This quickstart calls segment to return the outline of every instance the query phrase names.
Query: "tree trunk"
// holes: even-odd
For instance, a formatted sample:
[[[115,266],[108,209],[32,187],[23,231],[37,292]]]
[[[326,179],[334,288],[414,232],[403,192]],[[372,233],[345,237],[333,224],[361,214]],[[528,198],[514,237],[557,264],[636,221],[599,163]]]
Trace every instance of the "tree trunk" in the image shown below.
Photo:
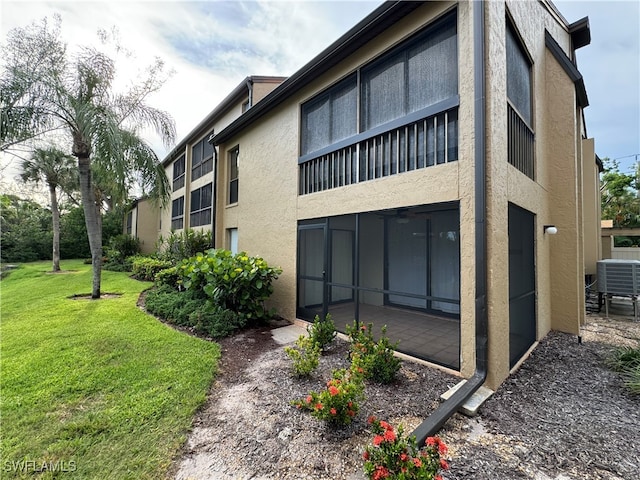
[[[96,203],[91,180],[90,159],[89,157],[78,156],[78,162],[81,198],[82,203],[85,216],[85,221],[92,259],[93,280],[91,298],[96,299],[100,298],[100,291],[102,260],[102,239],[101,224],[99,216],[99,207]]]
[[[53,263],[52,270],[56,272],[60,271],[60,214],[58,206],[56,190],[55,184],[49,184],[49,188],[52,214],[53,238],[53,250],[52,255]]]

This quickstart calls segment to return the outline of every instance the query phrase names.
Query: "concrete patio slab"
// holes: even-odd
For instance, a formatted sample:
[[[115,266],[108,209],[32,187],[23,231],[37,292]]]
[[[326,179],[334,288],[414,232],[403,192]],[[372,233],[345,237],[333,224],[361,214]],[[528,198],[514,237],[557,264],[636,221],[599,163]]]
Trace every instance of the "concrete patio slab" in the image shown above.
[[[306,329],[303,327],[295,324],[277,328],[272,330],[271,329],[272,337],[278,344],[283,345],[295,342],[301,335],[306,335],[307,333]]]

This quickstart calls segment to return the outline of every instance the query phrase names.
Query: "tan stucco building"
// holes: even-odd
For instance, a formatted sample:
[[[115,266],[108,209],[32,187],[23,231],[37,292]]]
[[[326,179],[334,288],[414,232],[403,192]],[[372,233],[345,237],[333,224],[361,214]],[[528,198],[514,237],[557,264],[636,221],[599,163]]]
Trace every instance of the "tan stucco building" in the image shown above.
[[[399,351],[460,373],[465,379],[482,372],[482,382],[495,389],[536,343],[552,329],[577,334],[584,319],[584,280],[599,257],[598,169],[593,140],[587,137],[582,111],[588,104],[584,83],[575,63],[575,50],[591,42],[587,18],[570,24],[549,1],[510,1],[386,2],[287,80],[254,76],[251,108],[241,109],[250,92],[245,81],[170,154],[164,163],[173,186],[172,208],[162,212],[158,233],[190,227],[214,229],[215,246],[248,252],[282,268],[271,303],[285,319],[309,321],[330,312],[339,329],[355,320],[387,326],[390,339],[400,341]]]

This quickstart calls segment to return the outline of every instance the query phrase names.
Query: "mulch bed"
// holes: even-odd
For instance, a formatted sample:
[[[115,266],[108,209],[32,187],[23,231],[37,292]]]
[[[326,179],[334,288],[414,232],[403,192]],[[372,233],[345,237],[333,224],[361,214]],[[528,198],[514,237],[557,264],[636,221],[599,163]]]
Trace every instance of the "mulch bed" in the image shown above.
[[[622,389],[620,377],[606,368],[602,361],[615,345],[640,342],[640,322],[606,320],[593,315],[584,330],[581,344],[576,336],[553,332],[546,336],[523,364],[482,407],[478,416],[471,418],[456,414],[447,423],[440,434],[448,445],[451,469],[443,474],[444,479],[637,480],[640,470],[640,396],[633,396]],[[322,358],[319,369],[311,379],[297,379],[290,374],[290,361],[281,347],[272,340],[269,326],[245,331],[221,341],[222,355],[220,370],[207,404],[197,416],[182,456],[173,463],[172,475],[177,479],[320,479],[363,480],[361,452],[372,437],[366,422],[367,416],[372,414],[396,424],[403,423],[409,432],[437,407],[440,394],[460,380],[439,370],[405,361],[396,383],[389,386],[367,384],[360,412],[352,424],[342,430],[332,430],[306,413],[295,409],[289,403],[323,387],[333,368],[347,367],[347,343],[339,340]]]

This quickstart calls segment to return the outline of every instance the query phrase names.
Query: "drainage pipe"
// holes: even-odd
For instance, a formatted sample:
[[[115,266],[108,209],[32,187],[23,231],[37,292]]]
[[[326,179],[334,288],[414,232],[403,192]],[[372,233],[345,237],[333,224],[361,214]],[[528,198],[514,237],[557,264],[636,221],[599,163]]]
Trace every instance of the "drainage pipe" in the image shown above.
[[[474,39],[474,85],[475,99],[474,103],[475,157],[475,279],[475,318],[476,330],[475,334],[476,368],[472,377],[448,399],[440,404],[438,408],[417,427],[412,434],[416,437],[419,446],[423,446],[427,438],[434,435],[471,395],[482,386],[487,376],[488,354],[487,344],[488,340],[487,291],[486,273],[487,269],[486,246],[486,188],[485,121],[486,110],[485,99],[485,76],[484,1],[477,1],[473,3]]]

